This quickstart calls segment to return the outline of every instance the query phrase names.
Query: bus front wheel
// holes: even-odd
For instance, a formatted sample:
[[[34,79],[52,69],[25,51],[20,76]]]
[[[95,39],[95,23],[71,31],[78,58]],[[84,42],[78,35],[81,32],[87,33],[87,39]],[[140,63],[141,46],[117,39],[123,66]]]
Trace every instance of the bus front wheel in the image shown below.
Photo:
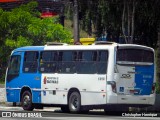
[[[79,113],[81,108],[81,98],[79,93],[77,92],[72,92],[70,96],[69,97],[69,109],[71,113]]]
[[[24,92],[23,92],[21,100],[22,108],[25,110],[32,111],[34,109],[32,101],[32,96],[31,92],[27,91],[26,91]]]

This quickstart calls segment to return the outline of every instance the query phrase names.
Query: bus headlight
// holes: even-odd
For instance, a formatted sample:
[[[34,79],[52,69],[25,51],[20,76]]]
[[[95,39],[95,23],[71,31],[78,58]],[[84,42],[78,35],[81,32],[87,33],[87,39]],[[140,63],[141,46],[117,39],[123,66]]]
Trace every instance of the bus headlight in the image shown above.
[[[109,85],[111,85],[112,89],[112,92],[116,93],[117,92],[116,87],[116,82],[114,81],[107,81],[108,86]]]

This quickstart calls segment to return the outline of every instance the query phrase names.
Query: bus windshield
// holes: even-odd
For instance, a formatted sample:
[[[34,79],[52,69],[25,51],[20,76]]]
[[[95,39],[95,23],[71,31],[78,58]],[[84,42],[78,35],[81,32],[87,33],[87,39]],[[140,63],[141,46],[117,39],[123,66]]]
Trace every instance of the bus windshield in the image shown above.
[[[131,64],[146,65],[152,65],[154,61],[154,54],[153,52],[149,50],[139,49],[118,49],[117,56],[117,63],[120,64]]]

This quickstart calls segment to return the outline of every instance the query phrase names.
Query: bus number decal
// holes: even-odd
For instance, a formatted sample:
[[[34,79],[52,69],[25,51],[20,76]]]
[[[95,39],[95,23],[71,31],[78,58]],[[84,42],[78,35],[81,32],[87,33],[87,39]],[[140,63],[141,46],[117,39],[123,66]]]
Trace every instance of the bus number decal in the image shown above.
[[[45,75],[44,80],[44,84],[48,83],[57,84],[58,84],[58,77],[46,77]]]
[[[105,77],[98,77],[99,82],[100,81],[104,81],[105,79]]]

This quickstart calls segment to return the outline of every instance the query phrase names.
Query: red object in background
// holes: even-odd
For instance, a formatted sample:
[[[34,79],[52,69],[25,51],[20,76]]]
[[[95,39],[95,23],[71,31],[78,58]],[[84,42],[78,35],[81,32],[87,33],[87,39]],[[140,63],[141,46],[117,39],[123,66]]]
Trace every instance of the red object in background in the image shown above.
[[[41,14],[41,18],[53,17],[54,16],[59,15],[57,13],[53,12],[42,12]]]
[[[21,1],[23,0],[0,0],[0,2],[12,2]]]

